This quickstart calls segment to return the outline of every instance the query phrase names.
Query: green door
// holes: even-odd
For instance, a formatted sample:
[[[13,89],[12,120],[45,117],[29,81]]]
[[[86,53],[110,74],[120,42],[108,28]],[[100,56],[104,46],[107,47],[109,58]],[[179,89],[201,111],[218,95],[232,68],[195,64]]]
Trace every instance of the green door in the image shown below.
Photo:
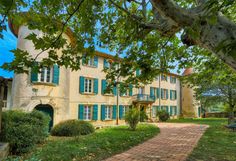
[[[198,117],[201,117],[201,107],[198,107]]]
[[[50,116],[49,129],[50,131],[53,125],[53,119],[54,113],[53,108],[49,105],[37,105],[35,108],[35,109],[44,113]]]

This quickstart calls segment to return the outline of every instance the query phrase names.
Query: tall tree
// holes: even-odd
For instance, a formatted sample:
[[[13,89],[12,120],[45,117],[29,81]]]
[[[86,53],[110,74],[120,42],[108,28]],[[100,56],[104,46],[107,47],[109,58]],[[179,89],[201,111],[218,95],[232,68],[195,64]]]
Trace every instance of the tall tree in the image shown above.
[[[187,65],[192,61],[197,61],[202,54],[198,47],[211,51],[216,56],[232,68],[236,70],[236,15],[235,17],[236,3],[234,0],[55,0],[51,1],[43,0],[34,0],[30,1],[26,0],[0,0],[0,7],[1,20],[0,29],[1,37],[2,31],[6,29],[6,22],[11,20],[15,27],[15,32],[20,24],[25,24],[31,29],[39,29],[45,33],[42,37],[38,37],[34,32],[25,38],[33,41],[36,49],[41,50],[35,58],[25,51],[18,49],[14,51],[15,59],[12,63],[3,65],[3,68],[20,72],[26,72],[27,67],[31,67],[37,57],[47,51],[50,57],[44,59],[40,64],[41,66],[56,63],[78,71],[81,57],[78,53],[80,52],[93,53],[95,46],[107,48],[115,52],[118,56],[125,53],[125,55],[118,73],[121,73],[128,78],[133,78],[132,74],[137,68],[143,71],[139,79],[153,79],[156,74],[165,69],[173,68],[173,62],[179,61],[179,67],[183,67]],[[71,34],[73,38],[71,43],[66,42],[63,36],[63,32]],[[64,47],[62,56],[58,56],[54,50]],[[23,15],[21,11],[28,11]],[[196,49],[200,52],[191,52]],[[128,69],[133,72],[127,72]]]
[[[236,73],[233,71],[221,61],[220,61],[215,57],[207,57],[200,63],[195,63],[194,66],[195,71],[194,73],[183,78],[185,83],[187,83],[191,86],[193,86],[196,92],[196,95],[199,100],[208,98],[208,101],[223,102],[228,105],[229,109],[229,124],[233,119],[234,121],[234,111],[236,111]]]

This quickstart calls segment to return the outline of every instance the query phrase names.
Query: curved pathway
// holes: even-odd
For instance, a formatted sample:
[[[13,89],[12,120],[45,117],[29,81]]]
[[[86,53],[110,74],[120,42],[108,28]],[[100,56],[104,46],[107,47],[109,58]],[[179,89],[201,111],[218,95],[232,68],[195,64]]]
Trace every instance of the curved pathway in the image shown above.
[[[149,140],[145,142],[134,147],[127,151],[107,159],[106,161],[182,161],[186,159],[196,145],[198,141],[208,126],[207,125],[203,125],[180,123],[157,123],[157,125],[160,129],[160,134]]]

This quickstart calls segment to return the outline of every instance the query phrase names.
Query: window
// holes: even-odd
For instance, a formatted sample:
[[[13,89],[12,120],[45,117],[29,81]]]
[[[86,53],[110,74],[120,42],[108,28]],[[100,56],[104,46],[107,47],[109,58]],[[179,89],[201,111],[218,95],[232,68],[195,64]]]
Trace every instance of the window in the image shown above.
[[[82,64],[87,66],[94,67],[98,67],[98,57],[96,56],[87,58],[89,59],[87,60],[86,61],[86,56],[84,55],[82,59]]]
[[[86,77],[84,83],[85,91],[83,92],[88,93],[93,93],[93,79],[87,78]]]
[[[168,90],[166,89],[161,89],[161,98],[164,99],[168,99]]]
[[[112,118],[112,106],[105,106],[105,120],[111,120]]]
[[[92,106],[86,105],[84,107],[84,115],[83,116],[84,120],[91,120],[91,117],[92,113],[91,112]]]
[[[144,94],[144,87],[139,87],[138,90],[138,94]]]
[[[129,110],[129,106],[127,105],[128,106],[123,106],[123,117]]]
[[[156,117],[157,107],[156,106],[152,106],[152,117]]]
[[[38,74],[38,78],[39,82],[52,83],[52,80],[53,72],[52,68],[48,67],[43,67],[45,68],[42,68],[40,72]]]
[[[170,99],[172,100],[176,100],[177,99],[177,95],[176,90],[170,90]]]
[[[129,89],[124,89],[123,91],[119,91],[121,92],[121,96],[129,96]]]
[[[161,81],[168,81],[167,75],[163,74],[161,76]]]
[[[170,83],[175,84],[176,82],[176,78],[172,76],[170,76]]]

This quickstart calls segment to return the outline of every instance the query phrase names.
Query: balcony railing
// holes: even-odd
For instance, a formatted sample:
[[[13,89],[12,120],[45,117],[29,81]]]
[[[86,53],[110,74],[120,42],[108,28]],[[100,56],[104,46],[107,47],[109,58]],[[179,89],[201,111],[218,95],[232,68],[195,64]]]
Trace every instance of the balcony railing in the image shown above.
[[[146,94],[135,94],[137,95],[133,95],[133,101],[136,102],[149,102],[147,103],[155,102],[155,96],[151,96]]]

